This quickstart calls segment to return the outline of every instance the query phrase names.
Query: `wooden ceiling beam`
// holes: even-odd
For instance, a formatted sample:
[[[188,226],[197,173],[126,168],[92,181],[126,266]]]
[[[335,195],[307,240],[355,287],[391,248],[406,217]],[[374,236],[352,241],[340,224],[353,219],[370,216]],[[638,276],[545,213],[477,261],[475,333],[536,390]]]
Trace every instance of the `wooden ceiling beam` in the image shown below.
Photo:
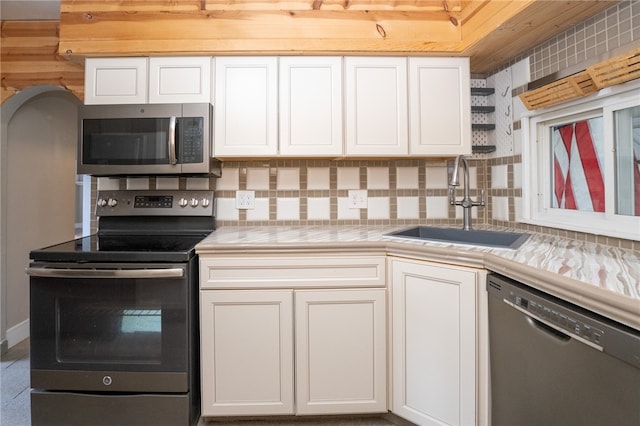
[[[349,54],[392,55],[396,54],[470,56],[473,73],[487,73],[531,47],[619,2],[618,0],[297,0],[61,0],[61,12],[59,53],[72,60],[98,56],[216,55],[237,54]]]
[[[59,50],[61,54],[71,56],[132,55],[207,54],[239,54],[260,51],[271,54],[298,51],[321,54],[355,51],[376,53],[385,52],[437,51],[437,43],[455,44],[460,42],[460,28],[452,25],[446,12],[398,12],[334,11],[311,10],[307,11],[272,11],[250,12],[228,11],[116,12],[90,12],[78,13],[62,12]]]

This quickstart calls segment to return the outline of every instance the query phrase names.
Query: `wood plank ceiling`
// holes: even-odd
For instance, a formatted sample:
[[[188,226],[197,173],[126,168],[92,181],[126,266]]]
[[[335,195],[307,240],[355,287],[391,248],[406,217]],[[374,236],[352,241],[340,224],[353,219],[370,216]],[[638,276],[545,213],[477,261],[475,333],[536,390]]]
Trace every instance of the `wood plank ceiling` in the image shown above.
[[[262,0],[130,0],[124,1],[62,0],[59,53],[71,57],[121,55],[228,54],[391,54],[471,56],[471,72],[486,73],[494,70],[506,61],[539,43],[613,5],[619,1],[563,0]]]
[[[50,84],[65,87],[83,99],[83,60],[87,57],[130,56],[228,55],[385,55],[470,56],[472,73],[485,74],[494,71],[511,59],[557,34],[616,4],[618,0],[219,0],[61,0],[60,21],[3,21],[1,51],[2,103],[18,90],[37,84]]]

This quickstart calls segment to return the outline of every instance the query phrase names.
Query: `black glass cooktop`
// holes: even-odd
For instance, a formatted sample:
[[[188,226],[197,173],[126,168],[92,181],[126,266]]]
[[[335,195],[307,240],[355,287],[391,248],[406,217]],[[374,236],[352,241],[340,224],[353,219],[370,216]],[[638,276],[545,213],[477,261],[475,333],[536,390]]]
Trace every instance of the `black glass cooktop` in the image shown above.
[[[36,250],[31,251],[30,258],[36,261],[101,262],[182,262],[187,261],[195,255],[195,245],[204,238],[207,234],[197,235],[93,235],[73,240]]]

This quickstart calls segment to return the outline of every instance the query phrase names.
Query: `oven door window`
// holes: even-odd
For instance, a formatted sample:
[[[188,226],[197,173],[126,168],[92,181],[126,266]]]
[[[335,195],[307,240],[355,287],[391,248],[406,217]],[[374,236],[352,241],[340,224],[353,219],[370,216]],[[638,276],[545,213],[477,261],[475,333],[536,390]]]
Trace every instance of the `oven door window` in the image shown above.
[[[31,277],[31,360],[33,368],[46,369],[145,371],[156,372],[183,371],[187,364],[191,308],[188,301],[192,298],[187,279],[179,278],[99,278],[53,278]]]
[[[128,303],[122,301],[115,303],[88,301],[79,301],[73,298],[58,299],[56,309],[56,358],[58,363],[135,364],[162,364],[162,334],[163,316],[171,314],[159,303],[145,306],[134,302]]]

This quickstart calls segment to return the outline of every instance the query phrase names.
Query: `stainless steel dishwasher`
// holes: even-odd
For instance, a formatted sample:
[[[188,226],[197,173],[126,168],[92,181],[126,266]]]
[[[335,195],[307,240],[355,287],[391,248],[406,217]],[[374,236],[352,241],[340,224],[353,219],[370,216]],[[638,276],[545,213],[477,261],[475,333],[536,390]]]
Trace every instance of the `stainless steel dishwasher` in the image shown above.
[[[487,281],[489,321],[491,400],[492,426],[584,426],[588,425],[605,426],[640,425],[640,332],[542,292],[497,274],[489,274]]]

